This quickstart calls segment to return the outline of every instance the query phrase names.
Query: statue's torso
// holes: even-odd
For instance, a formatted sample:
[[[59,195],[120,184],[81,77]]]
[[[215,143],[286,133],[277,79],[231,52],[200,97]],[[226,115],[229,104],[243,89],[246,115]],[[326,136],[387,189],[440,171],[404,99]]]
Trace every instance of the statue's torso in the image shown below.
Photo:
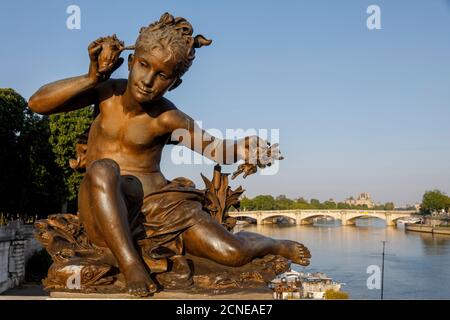
[[[143,113],[136,115],[125,113],[120,96],[114,95],[100,103],[100,112],[92,124],[90,129],[86,159],[87,168],[90,163],[96,160],[107,158],[114,160],[119,164],[122,175],[130,174],[138,177],[143,185],[144,195],[154,191],[168,183],[160,171],[160,163],[162,150],[170,135],[159,123],[158,116],[151,116],[147,113]]]

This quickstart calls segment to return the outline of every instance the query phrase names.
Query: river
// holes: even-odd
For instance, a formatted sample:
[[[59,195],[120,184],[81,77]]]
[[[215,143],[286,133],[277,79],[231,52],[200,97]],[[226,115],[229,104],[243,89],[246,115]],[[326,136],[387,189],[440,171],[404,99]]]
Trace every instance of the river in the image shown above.
[[[271,224],[239,226],[237,230],[244,230],[258,233],[278,239],[287,239],[299,241],[304,244],[310,249],[312,255],[311,264],[306,268],[293,263],[292,268],[297,271],[316,272],[323,272],[338,282],[345,283],[341,290],[349,293],[351,299],[380,299],[381,289],[368,289],[367,280],[372,274],[367,273],[367,268],[371,265],[381,266],[382,241],[387,240],[386,247],[384,282],[384,299],[450,299],[450,235],[436,235],[405,231],[402,226],[394,227],[386,227],[383,220],[372,218],[368,219],[358,219],[355,226],[341,226],[337,223],[333,225],[295,225]]]

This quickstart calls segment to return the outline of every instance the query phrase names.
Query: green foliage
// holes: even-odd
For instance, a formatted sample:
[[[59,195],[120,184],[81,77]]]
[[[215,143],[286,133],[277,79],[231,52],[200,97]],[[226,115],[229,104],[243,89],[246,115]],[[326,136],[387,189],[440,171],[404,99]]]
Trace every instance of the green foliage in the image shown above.
[[[340,300],[347,299],[349,298],[349,294],[346,292],[341,291],[337,291],[330,289],[325,292],[325,299],[329,299]]]
[[[430,191],[427,191],[424,193],[421,205],[421,214],[430,214],[434,212],[443,210],[450,211],[450,198],[446,194],[439,190],[434,190]]]
[[[287,210],[292,208],[293,206],[294,201],[290,199],[289,199],[284,195],[279,195],[275,200],[275,205],[276,209],[283,210]]]
[[[270,195],[260,195],[253,198],[242,197],[240,201],[240,209],[244,211],[261,210],[263,211],[268,210],[295,210],[322,209],[335,210],[339,209],[346,210],[344,209],[365,210],[394,210],[394,204],[390,202],[380,206],[369,209],[367,205],[352,205],[341,202],[337,203],[331,200],[324,201],[323,203],[316,199],[311,199],[309,202],[302,197],[293,200],[288,198],[284,195],[280,195],[274,198]]]
[[[351,205],[347,203],[339,202],[337,205],[337,209],[351,209]]]
[[[387,202],[384,206],[384,210],[394,210],[395,208],[395,207],[394,203],[390,202]]]
[[[275,199],[270,195],[259,195],[252,199],[253,207],[256,210],[274,210],[275,208]]]
[[[54,156],[48,143],[50,133],[48,125],[48,118],[39,116],[31,112],[28,108],[25,99],[12,89],[0,89],[0,146],[0,193],[2,197],[0,204],[0,212],[13,214],[45,216],[49,213],[54,213],[60,209],[62,194],[59,190],[63,187],[62,173],[54,161]]]
[[[65,192],[68,200],[72,200],[76,199],[79,186],[82,179],[82,174],[71,169],[68,163],[70,159],[76,158],[76,154],[75,147],[80,136],[84,134],[89,127],[92,121],[93,109],[91,106],[78,110],[66,113],[51,115],[50,118],[50,131],[51,133],[49,141],[56,158],[56,162],[63,172],[65,181]]]
[[[300,197],[301,198],[296,199],[293,205],[292,209],[301,209],[305,210],[308,209],[312,209],[312,207],[310,203],[306,200],[304,198]]]
[[[337,204],[333,201],[325,201],[323,204],[324,209],[337,209]]]

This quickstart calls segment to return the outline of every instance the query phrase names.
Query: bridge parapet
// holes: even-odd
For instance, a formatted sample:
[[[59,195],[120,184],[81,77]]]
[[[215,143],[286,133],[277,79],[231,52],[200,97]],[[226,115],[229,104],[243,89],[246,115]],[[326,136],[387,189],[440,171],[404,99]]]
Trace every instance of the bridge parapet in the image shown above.
[[[416,214],[416,211],[397,211],[393,210],[389,211],[379,210],[343,210],[339,209],[329,210],[307,209],[309,210],[281,210],[259,211],[247,211],[229,212],[230,216],[235,217],[248,217],[257,220],[258,224],[263,223],[264,220],[276,217],[286,217],[295,220],[297,224],[308,224],[312,223],[312,218],[320,216],[327,216],[337,220],[341,220],[343,225],[350,225],[354,224],[356,218],[365,217],[376,217],[385,220],[387,225],[395,225],[396,220]]]

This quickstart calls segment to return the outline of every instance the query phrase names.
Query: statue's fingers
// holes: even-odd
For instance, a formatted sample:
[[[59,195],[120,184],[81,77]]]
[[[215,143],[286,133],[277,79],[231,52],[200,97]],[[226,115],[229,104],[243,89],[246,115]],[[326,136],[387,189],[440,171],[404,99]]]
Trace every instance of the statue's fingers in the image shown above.
[[[269,148],[262,146],[260,147],[258,147],[257,151],[259,155],[267,155],[269,151]]]
[[[88,48],[89,52],[92,53],[99,53],[101,51],[102,47],[101,45],[97,44],[93,43],[95,44],[91,44]]]
[[[91,58],[92,59],[96,59],[99,55],[102,49],[102,46],[100,45],[95,45],[93,46],[88,48],[89,55]]]
[[[111,73],[112,73],[116,70],[123,64],[124,60],[124,58],[120,57],[119,57],[116,62],[112,65],[111,69]]]
[[[91,42],[90,45],[91,46],[97,45],[101,43],[103,41],[102,38],[97,38],[97,39]]]
[[[262,162],[266,162],[268,158],[269,152],[269,150],[270,149],[261,147],[258,151],[258,160]]]
[[[237,170],[233,173],[232,178],[233,179],[234,179],[242,173],[244,169],[242,166],[243,165],[240,165]]]
[[[260,163],[264,165],[266,165],[272,161],[271,157],[266,156],[268,155],[263,155],[260,159]]]
[[[251,170],[249,171],[244,172],[243,178],[245,178],[250,175],[256,172]]]
[[[273,145],[273,146],[269,148],[270,155],[271,154],[278,154],[280,151],[279,146]]]
[[[257,164],[258,158],[258,154],[254,152],[250,152],[252,153],[249,153],[249,156],[246,162],[253,165]]]
[[[276,149],[275,152],[271,152],[271,155],[270,155],[272,159],[277,160],[279,160],[283,158],[281,154],[281,151],[278,149]]]

